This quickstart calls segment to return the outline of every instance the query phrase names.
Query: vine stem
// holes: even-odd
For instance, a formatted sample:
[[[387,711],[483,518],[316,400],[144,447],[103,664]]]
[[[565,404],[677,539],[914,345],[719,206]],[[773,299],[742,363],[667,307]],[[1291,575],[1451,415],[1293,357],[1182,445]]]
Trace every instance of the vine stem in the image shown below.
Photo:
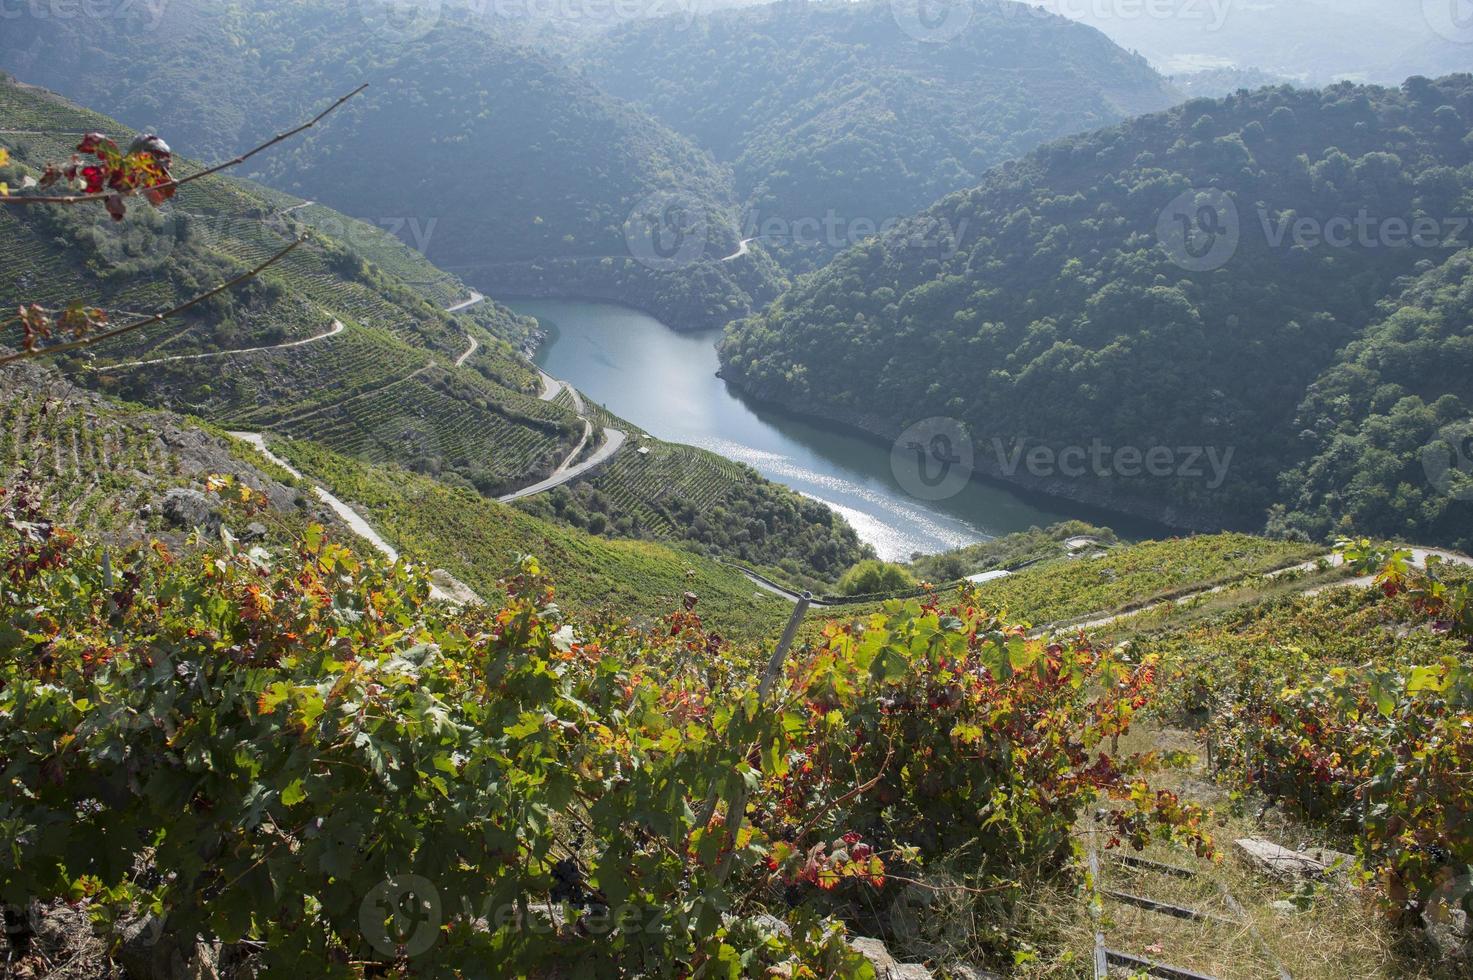
[[[74,341],[42,349],[24,350],[0,357],[0,366],[30,358],[54,354],[90,346],[152,324],[160,323],[183,313],[205,301],[242,283],[257,277],[307,240],[307,236],[303,235],[253,269],[204,293],[200,294],[172,309],[135,320],[109,331]]]
[[[127,192],[121,196],[134,196],[143,192],[160,192],[177,188],[189,183],[239,165],[256,155],[315,126],[335,110],[367,88],[369,83],[365,83],[356,89],[340,98],[312,119],[290,130],[279,134],[262,144],[232,159],[186,177],[170,180],[155,186],[135,189]],[[0,203],[19,205],[51,204],[66,205],[106,200],[118,193],[109,191],[90,194],[47,196],[0,196]]]
[[[894,753],[893,744],[887,748],[887,753],[876,774],[870,779],[856,786],[844,794],[824,804],[795,835],[795,840],[801,840],[809,834],[828,813],[860,795],[874,788],[880,781],[893,758]]]

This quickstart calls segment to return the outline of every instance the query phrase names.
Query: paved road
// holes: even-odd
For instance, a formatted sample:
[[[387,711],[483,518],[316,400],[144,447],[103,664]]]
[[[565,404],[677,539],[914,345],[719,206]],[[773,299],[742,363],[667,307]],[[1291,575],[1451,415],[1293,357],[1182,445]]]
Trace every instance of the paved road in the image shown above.
[[[626,433],[620,430],[606,427],[604,431],[605,441],[595,453],[583,462],[570,466],[566,463],[546,479],[530,486],[498,498],[502,502],[509,502],[538,494],[567,483],[610,458],[622,447],[627,437]],[[577,449],[568,459],[576,457]]]
[[[446,308],[445,312],[450,313],[456,313],[475,305],[485,300],[485,296],[472,289],[470,298],[462,302]]]
[[[748,254],[750,243],[757,240],[755,236],[741,241],[736,252],[721,259],[720,262],[728,262],[747,254]]]
[[[539,370],[539,373],[542,385],[542,391],[539,396],[540,400],[547,401],[551,401],[557,398],[563,387],[563,383],[544,372]]]

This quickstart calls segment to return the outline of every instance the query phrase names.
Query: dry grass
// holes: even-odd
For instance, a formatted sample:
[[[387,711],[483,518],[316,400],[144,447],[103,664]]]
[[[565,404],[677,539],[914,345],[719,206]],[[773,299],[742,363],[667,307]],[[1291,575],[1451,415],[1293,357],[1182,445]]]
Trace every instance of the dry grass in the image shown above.
[[[1200,759],[1183,768],[1158,772],[1152,782],[1214,811],[1213,834],[1220,852],[1217,861],[1203,860],[1177,845],[1152,845],[1138,856],[1199,872],[1191,880],[1123,866],[1101,849],[1102,887],[1202,911],[1232,922],[1198,922],[1170,917],[1107,898],[1101,904],[1099,922],[1110,947],[1228,980],[1278,980],[1277,961],[1297,980],[1447,980],[1473,977],[1468,966],[1439,960],[1435,949],[1417,933],[1394,926],[1370,890],[1285,881],[1262,875],[1234,855],[1233,840],[1259,836],[1287,846],[1334,845],[1324,833],[1298,823],[1274,809],[1260,815],[1257,802],[1236,799],[1207,779]],[[1091,977],[1095,922],[1090,913],[1087,889],[1057,882],[1032,896],[1023,932],[1042,953],[1017,972],[1030,978]],[[1121,751],[1197,749],[1185,732],[1159,730],[1138,732],[1122,742]],[[1222,895],[1223,888],[1238,900],[1247,918],[1242,922]],[[1080,834],[1085,841],[1098,833],[1092,819],[1081,823]],[[1275,901],[1299,901],[1294,912],[1275,910]]]

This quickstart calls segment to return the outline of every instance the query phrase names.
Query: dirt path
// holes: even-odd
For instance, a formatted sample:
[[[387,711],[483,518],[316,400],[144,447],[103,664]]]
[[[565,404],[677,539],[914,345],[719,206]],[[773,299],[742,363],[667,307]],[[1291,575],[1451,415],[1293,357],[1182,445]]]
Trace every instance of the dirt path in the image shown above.
[[[1182,605],[1202,597],[1221,593],[1236,587],[1242,583],[1233,583],[1194,591],[1183,595],[1150,603],[1138,608],[1079,621],[1064,621],[1039,627],[1032,632],[1036,635],[1061,629],[1088,630],[1096,629],[1170,605]],[[1322,557],[1265,573],[1261,579],[1269,581],[1291,573],[1313,571],[1319,568],[1322,562],[1333,568],[1342,566],[1345,562],[1340,555],[1332,553]],[[1442,550],[1410,547],[1412,554],[1412,566],[1425,569],[1428,556],[1437,556],[1450,563],[1473,567],[1473,558]],[[1296,590],[1303,595],[1315,595],[1332,589],[1366,587],[1373,583],[1375,576],[1370,575]]]
[[[274,345],[224,351],[213,351],[195,354],[177,355],[117,364],[95,369],[101,371],[108,371],[169,363],[212,358],[300,347],[327,339],[341,333],[345,328],[341,320],[334,320],[329,330],[311,337]]]
[[[479,341],[473,335],[467,334],[469,344],[467,348],[454,362],[454,366],[459,367],[463,365],[467,359],[473,355],[479,347]]]
[[[315,495],[338,515],[351,529],[392,562],[399,561],[399,552],[389,543],[360,515],[346,503],[315,483],[312,488]],[[480,601],[475,592],[442,569],[431,571],[431,598],[455,602]],[[251,445],[266,458],[299,479],[305,479],[302,473],[267,448],[264,436],[259,433],[234,431],[227,434]],[[435,583],[436,578],[444,581],[445,587]]]

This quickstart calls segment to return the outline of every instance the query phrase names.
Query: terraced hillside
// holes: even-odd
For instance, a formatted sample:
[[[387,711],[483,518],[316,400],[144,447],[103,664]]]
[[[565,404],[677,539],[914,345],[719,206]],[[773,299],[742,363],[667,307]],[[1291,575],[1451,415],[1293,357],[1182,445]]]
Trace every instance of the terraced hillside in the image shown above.
[[[277,254],[305,231],[311,238],[255,280],[200,308],[198,315],[143,329],[59,361],[67,375],[102,392],[195,414],[231,430],[271,432],[312,442],[371,463],[394,463],[492,497],[537,483],[563,464],[583,436],[582,404],[568,388],[543,401],[541,376],[519,352],[538,326],[470,290],[384,230],[248,182],[212,177],[183,186],[177,199],[156,211],[139,204],[117,228],[99,211],[7,207],[0,211],[0,236],[10,257],[0,268],[0,304],[36,302],[55,309],[79,298],[108,309],[116,319],[168,308]],[[700,549],[766,567],[781,565],[795,582],[807,574],[830,580],[863,554],[856,535],[833,513],[712,454],[653,442],[652,457],[624,451],[589,479],[610,494],[599,505],[605,519],[569,521],[592,532],[693,541]],[[4,178],[16,187],[46,163],[67,158],[82,131],[99,129],[122,139],[127,129],[34,88],[0,82],[0,104],[11,133],[0,138],[12,155]],[[632,425],[591,408],[595,429],[584,456],[603,445],[603,425],[631,432]],[[740,520],[727,520],[721,509],[740,501]],[[196,169],[186,160],[174,168],[181,176]]]
[[[538,376],[516,352],[530,325],[494,303],[478,303],[455,315],[442,310],[474,295],[408,248],[358,222],[228,177],[211,177],[182,187],[176,199],[157,211],[138,204],[116,228],[101,209],[4,208],[0,218],[8,258],[0,272],[0,301],[12,308],[31,301],[53,308],[80,299],[109,309],[115,321],[167,308],[266,260],[313,225],[343,234],[342,239],[312,228],[309,240],[253,282],[212,301],[185,318],[151,326],[60,362],[66,373],[91,387],[128,398],[187,411],[233,428],[270,427],[374,460],[392,460],[496,494],[531,483],[551,472],[579,440],[583,427],[570,410],[537,400]],[[0,82],[0,112],[12,133],[0,138],[10,151],[12,185],[69,155],[82,131],[100,130],[123,142],[133,135],[115,122],[32,88]],[[197,165],[181,160],[175,174],[192,173]]]
[[[846,522],[826,506],[767,481],[750,468],[703,449],[660,441],[593,406],[589,417],[599,424],[609,423],[632,433],[626,449],[584,481],[520,503],[529,512],[599,533],[686,542],[709,554],[758,568],[771,577],[803,589],[827,592],[850,565],[873,554]]]
[[[223,498],[207,499],[200,492],[208,476],[228,476],[251,488],[266,505],[268,529],[301,528],[309,519],[346,533],[333,516],[284,472],[260,464],[228,437],[170,414],[121,404],[78,388],[49,371],[31,366],[0,367],[0,485],[8,499],[23,498],[26,507],[50,520],[121,543],[136,543],[151,537],[178,544],[193,528],[197,517],[208,531],[224,523],[243,534],[257,516],[232,509]]]
[[[746,263],[721,263],[738,244],[730,174],[689,141],[628,104],[608,96],[560,57],[499,36],[473,4],[425,4],[425,30],[399,34],[377,22],[376,5],[323,0],[172,0],[150,18],[120,10],[115,17],[9,18],[0,40],[0,66],[140,127],[166,128],[210,158],[222,158],[310,117],[324,101],[368,83],[369,89],[342,110],[342,125],[318,131],[249,162],[249,176],[361,217],[419,216],[428,257],[492,294],[601,296],[634,302],[682,328],[712,328],[760,308],[779,288],[776,271],[759,256]],[[700,248],[691,266],[667,266],[657,258],[672,233]]]
[[[391,466],[366,465],[304,441],[279,441],[270,447],[311,479],[319,480],[358,510],[409,559],[448,571],[492,603],[502,594],[497,581],[516,571],[521,555],[534,555],[547,569],[558,569],[559,601],[602,616],[642,619],[677,610],[689,591],[699,598],[697,610],[711,627],[730,637],[765,637],[780,629],[790,610],[787,603],[750,583],[738,572],[678,545],[647,541],[609,540],[528,515],[520,510]]]

